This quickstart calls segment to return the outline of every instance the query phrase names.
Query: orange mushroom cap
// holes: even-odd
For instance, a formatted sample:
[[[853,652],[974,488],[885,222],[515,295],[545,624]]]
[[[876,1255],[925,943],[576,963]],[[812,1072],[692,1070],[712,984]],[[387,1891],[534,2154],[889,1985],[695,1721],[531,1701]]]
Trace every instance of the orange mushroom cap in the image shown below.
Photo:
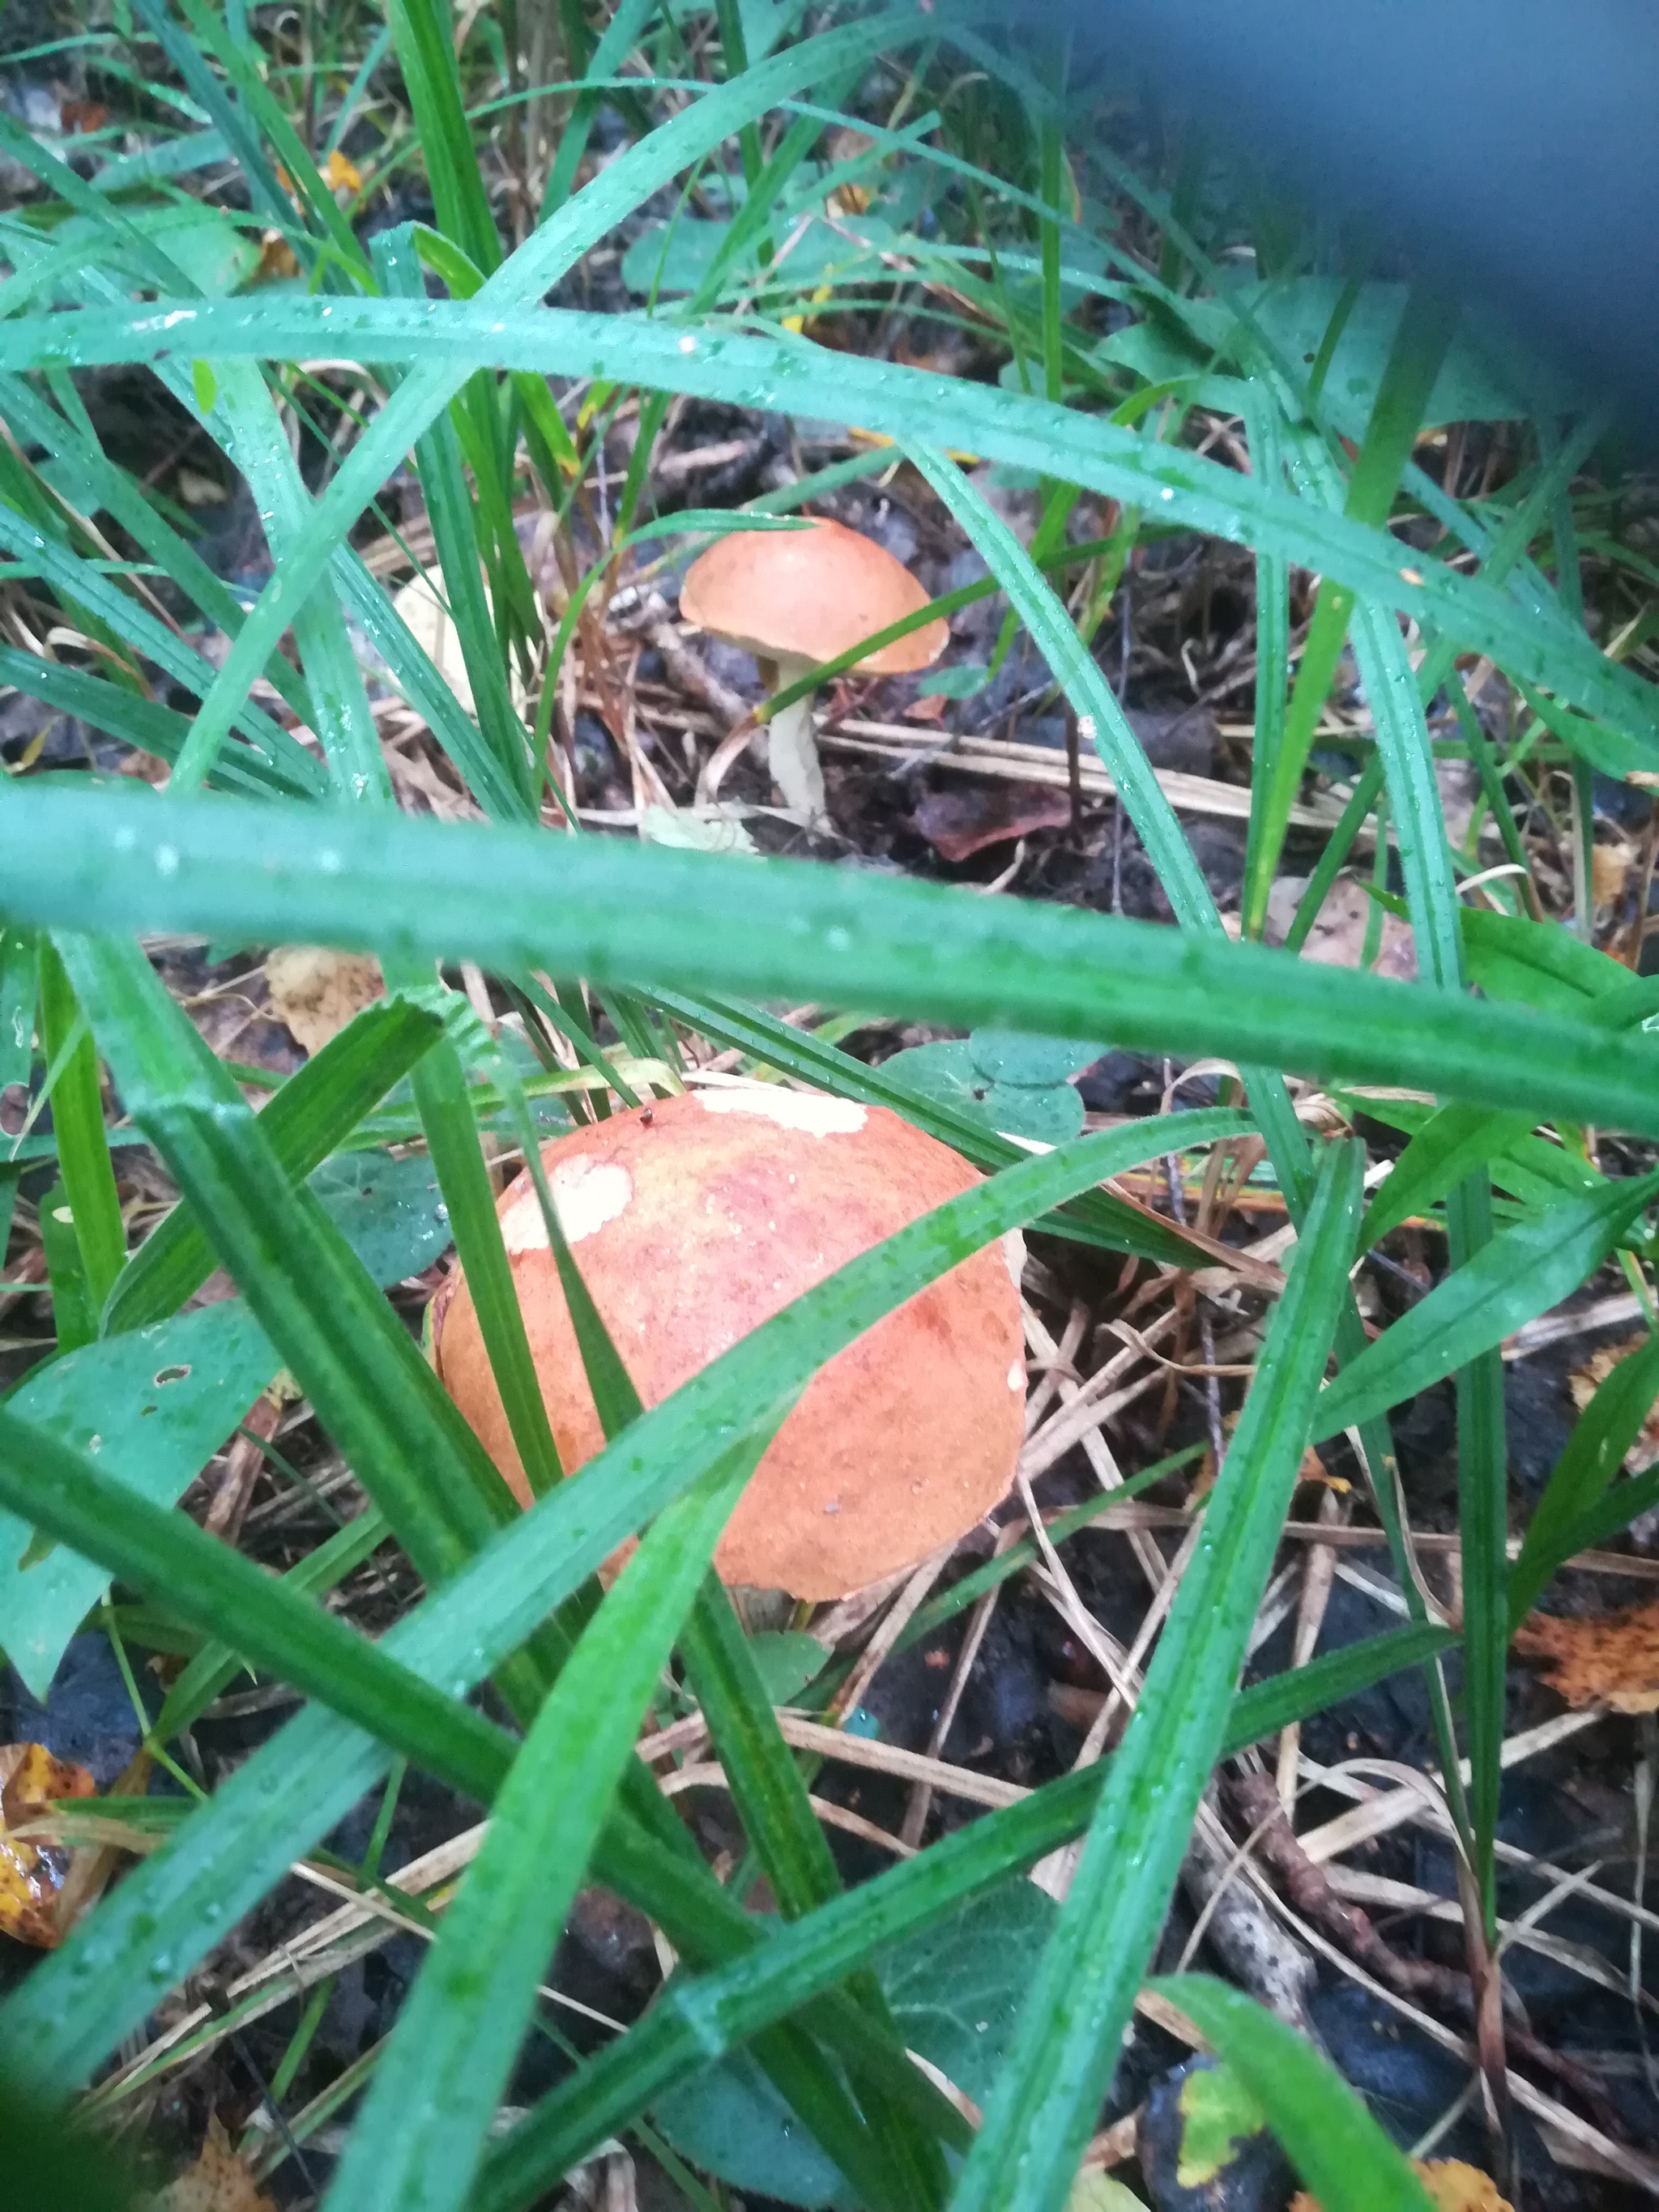
[[[886,1109],[762,1084],[700,1090],[582,1128],[544,1148],[544,1163],[574,1261],[644,1403],[658,1403],[721,1352],[848,1261],[981,1179],[958,1155]],[[714,1565],[726,1583],[781,1589],[804,1599],[836,1598],[915,1564],[967,1532],[1006,1494],[1023,1432],[1024,1370],[1015,1238],[973,1255],[842,1349],[812,1378],[763,1458],[722,1536]],[[572,1471],[600,1449],[604,1440],[529,1173],[504,1192],[497,1208],[543,1396],[562,1464]],[[455,1273],[434,1306],[434,1360],[445,1387],[522,1503],[531,1499],[463,1274]]]
[[[738,532],[719,539],[693,562],[682,589],[680,606],[684,619],[763,657],[790,656],[813,664],[836,658],[866,638],[927,605],[930,595],[904,566],[875,542],[830,520],[815,518],[811,530]],[[948,641],[949,624],[939,617],[854,664],[860,672],[887,675],[915,672],[932,665]]]

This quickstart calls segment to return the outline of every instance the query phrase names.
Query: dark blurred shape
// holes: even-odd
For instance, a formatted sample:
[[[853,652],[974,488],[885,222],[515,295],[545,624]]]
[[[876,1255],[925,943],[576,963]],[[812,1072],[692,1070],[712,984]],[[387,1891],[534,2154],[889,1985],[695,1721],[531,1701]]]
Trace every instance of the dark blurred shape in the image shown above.
[[[1659,40],[1648,0],[1024,0],[1004,3],[1027,58],[1033,10],[1074,35],[1079,63],[1145,88],[1264,167],[1314,212],[1356,219],[1413,272],[1497,312],[1513,332],[1594,390],[1614,398],[1632,423],[1652,434],[1659,326]]]

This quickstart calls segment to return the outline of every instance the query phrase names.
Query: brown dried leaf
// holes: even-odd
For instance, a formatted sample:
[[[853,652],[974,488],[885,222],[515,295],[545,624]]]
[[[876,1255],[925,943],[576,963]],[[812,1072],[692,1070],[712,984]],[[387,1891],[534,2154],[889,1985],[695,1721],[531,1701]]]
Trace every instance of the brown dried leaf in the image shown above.
[[[1583,1412],[1598,1389],[1617,1365],[1650,1340],[1645,1333],[1593,1352],[1586,1362],[1569,1376],[1569,1387],[1576,1408]],[[1631,1474],[1641,1473],[1659,1462],[1659,1404],[1652,1409],[1623,1462],[1625,1471]]]
[[[960,862],[988,846],[1010,842],[1037,830],[1066,827],[1071,822],[1071,800],[1064,791],[1013,784],[987,784],[927,793],[919,803],[913,817],[915,828],[947,862]]]
[[[258,2189],[247,2166],[238,2158],[220,2121],[210,2119],[207,2138],[197,2160],[171,2184],[158,2199],[158,2212],[276,2212],[270,2199]]]
[[[1512,2212],[1512,2207],[1499,2194],[1489,2176],[1461,2160],[1412,2160],[1413,2169],[1424,2185],[1437,2212]],[[1299,2192],[1291,2203],[1289,2212],[1322,2212],[1316,2199],[1306,2192]]]
[[[1592,905],[1598,909],[1616,906],[1623,898],[1630,869],[1637,856],[1634,847],[1621,842],[1593,846],[1590,852]]]
[[[72,1863],[73,1852],[66,1846],[35,1842],[11,1832],[46,1815],[53,1799],[96,1796],[95,1780],[86,1769],[57,1759],[40,1744],[0,1745],[0,1931],[36,1948],[54,1948],[65,1931],[58,1906]]]
[[[1659,1710],[1659,1600],[1598,1617],[1577,1619],[1534,1613],[1522,1624],[1513,1639],[1517,1653],[1547,1662],[1543,1678],[1574,1708],[1601,1704],[1620,1712],[1640,1713]]]
[[[313,1054],[341,1030],[360,1010],[384,994],[384,979],[378,962],[371,956],[345,953],[322,947],[298,945],[276,948],[266,958],[265,975],[273,1010],[307,1052]]]

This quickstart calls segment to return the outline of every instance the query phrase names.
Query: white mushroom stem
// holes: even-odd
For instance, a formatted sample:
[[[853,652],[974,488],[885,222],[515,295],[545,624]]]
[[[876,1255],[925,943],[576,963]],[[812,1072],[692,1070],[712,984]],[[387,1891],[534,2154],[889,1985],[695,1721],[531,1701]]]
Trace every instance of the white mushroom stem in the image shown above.
[[[811,829],[828,823],[823,776],[812,720],[813,693],[807,692],[774,715],[767,725],[769,770],[790,813]],[[802,678],[816,663],[807,658],[781,654],[763,672],[773,692],[783,690]]]

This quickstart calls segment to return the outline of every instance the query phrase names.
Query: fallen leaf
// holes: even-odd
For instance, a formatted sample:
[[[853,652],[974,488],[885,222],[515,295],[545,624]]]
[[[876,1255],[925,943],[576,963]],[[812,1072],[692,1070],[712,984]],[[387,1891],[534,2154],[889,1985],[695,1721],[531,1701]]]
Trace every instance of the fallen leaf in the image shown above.
[[[250,2171],[236,2154],[222,2124],[216,2118],[210,2120],[207,2137],[196,2161],[162,2191],[157,2202],[157,2212],[276,2212],[271,2200],[258,2189]]]
[[[904,719],[914,722],[939,724],[942,722],[948,702],[942,693],[917,696],[902,708]]]
[[[1437,2212],[1513,2212],[1513,2208],[1499,2194],[1489,2176],[1461,2160],[1412,2160],[1413,2168],[1424,2185]],[[1317,2200],[1306,2192],[1299,2192],[1291,2203],[1289,2212],[1322,2212]]]
[[[314,1054],[337,1034],[360,1010],[384,994],[385,984],[380,964],[372,956],[345,953],[322,947],[296,945],[275,948],[265,962],[266,983],[274,1012],[308,1054]]]
[[[1598,1617],[1577,1619],[1534,1613],[1523,1622],[1514,1638],[1515,1650],[1523,1656],[1547,1661],[1543,1677],[1572,1708],[1604,1704],[1614,1711],[1633,1714],[1659,1711],[1659,1603],[1658,1600]]]
[[[997,783],[927,793],[917,805],[913,818],[915,828],[947,862],[961,862],[988,846],[1011,842],[1038,830],[1069,827],[1072,817],[1068,793],[1042,787]]]
[[[181,465],[176,472],[175,484],[179,498],[185,506],[195,508],[222,506],[227,503],[230,496],[228,488],[216,478]]]
[[[1592,1353],[1584,1364],[1569,1375],[1569,1388],[1575,1405],[1581,1413],[1587,1407],[1595,1391],[1617,1366],[1650,1340],[1644,1333]],[[1623,1462],[1625,1471],[1631,1474],[1642,1473],[1659,1462],[1659,1404],[1655,1404]]]
[[[59,1919],[58,1901],[72,1864],[73,1852],[64,1845],[36,1842],[11,1832],[46,1816],[54,1799],[96,1796],[95,1780],[86,1769],[57,1759],[40,1744],[0,1745],[0,1932],[42,1950],[55,1948],[66,1930]]]
[[[299,273],[299,263],[292,247],[282,231],[272,228],[263,232],[259,255],[252,282],[259,284],[295,278]]]
[[[1358,968],[1373,903],[1363,883],[1340,876],[1328,895],[1303,947],[1300,957],[1314,963]],[[1409,923],[1386,911],[1382,915],[1379,947],[1372,972],[1399,980],[1413,980],[1417,972],[1414,944]],[[1307,885],[1306,878],[1280,878],[1269,892],[1267,942],[1283,944]]]
[[[357,168],[337,148],[329,153],[321,172],[324,181],[331,191],[355,193],[362,188],[362,179]]]
[[[465,713],[474,714],[474,698],[458,630],[432,580],[422,572],[399,588],[393,599],[393,607],[431,659],[441,678]]]
[[[740,821],[721,814],[709,815],[653,804],[641,810],[638,823],[641,842],[672,848],[720,853],[754,854],[758,849]]]
[[[1212,2181],[1235,2159],[1242,2145],[1267,2127],[1267,2115],[1235,2072],[1224,2064],[1195,2066],[1183,2079],[1178,2097],[1183,2125],[1176,2176],[1182,2190],[1196,2190]]]
[[[1593,846],[1590,853],[1592,905],[1597,909],[1613,907],[1622,899],[1631,866],[1637,856],[1634,847],[1621,842]]]

